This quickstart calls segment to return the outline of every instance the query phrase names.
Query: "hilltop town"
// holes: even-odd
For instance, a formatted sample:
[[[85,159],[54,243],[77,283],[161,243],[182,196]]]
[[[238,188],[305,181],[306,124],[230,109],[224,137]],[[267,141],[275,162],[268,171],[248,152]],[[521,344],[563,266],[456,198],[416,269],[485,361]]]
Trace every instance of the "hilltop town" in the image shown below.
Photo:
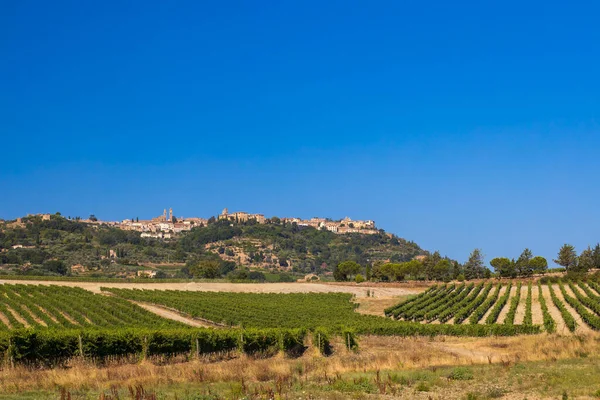
[[[326,218],[267,218],[263,215],[244,212],[230,212],[226,209],[216,216],[208,218],[190,217],[175,217],[173,209],[165,209],[161,215],[150,219],[133,218],[120,221],[104,221],[92,215],[85,219],[54,214],[32,214],[9,221],[0,221],[0,274],[77,274],[85,276],[127,277],[160,275],[164,271],[163,277],[187,277],[199,275],[192,269],[202,261],[211,261],[220,268],[216,276],[229,276],[230,271],[235,273],[232,279],[243,279],[244,268],[303,276],[312,273],[328,276],[332,267],[343,261],[352,260],[364,265],[380,262],[401,262],[410,260],[428,253],[414,243],[378,229],[373,221],[354,220],[347,218],[336,221]]]
[[[358,233],[371,235],[379,233],[373,220],[353,220],[348,217],[337,221],[332,219],[315,217],[308,219],[293,217],[275,217],[267,218],[263,214],[249,213],[244,211],[230,212],[226,207],[216,218],[184,217],[174,217],[173,208],[165,209],[162,214],[149,220],[131,219],[125,219],[119,222],[99,220],[93,214],[87,219],[76,218],[77,221],[95,225],[105,225],[128,231],[134,231],[141,232],[141,237],[147,238],[170,239],[182,232],[189,231],[195,227],[202,227],[215,220],[226,220],[237,223],[245,223],[253,221],[259,224],[280,223],[296,224],[300,227],[309,227],[326,230],[338,234]],[[51,214],[35,214],[45,220],[50,220]],[[18,218],[12,224],[16,226],[23,225],[22,218]],[[29,213],[28,218],[34,215]]]
[[[226,207],[218,217],[219,220],[227,220],[239,222],[245,222],[253,220],[260,224],[263,224],[275,221],[293,224],[294,223],[299,226],[312,227],[318,229],[325,229],[331,232],[340,234],[351,233],[374,234],[380,233],[375,226],[375,222],[371,220],[353,220],[348,217],[338,221],[334,221],[327,218],[321,218],[315,217],[307,220],[295,217],[289,218],[285,217],[281,218],[275,217],[268,219],[262,214],[250,214],[246,212],[236,212],[230,213]]]

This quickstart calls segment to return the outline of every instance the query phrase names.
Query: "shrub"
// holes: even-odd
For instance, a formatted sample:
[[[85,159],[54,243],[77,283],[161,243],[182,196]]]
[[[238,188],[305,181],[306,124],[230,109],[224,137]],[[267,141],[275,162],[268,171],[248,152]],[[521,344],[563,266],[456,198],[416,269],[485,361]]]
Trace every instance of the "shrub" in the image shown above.
[[[448,379],[455,380],[471,380],[474,378],[472,370],[466,367],[457,367],[452,370],[448,376]]]

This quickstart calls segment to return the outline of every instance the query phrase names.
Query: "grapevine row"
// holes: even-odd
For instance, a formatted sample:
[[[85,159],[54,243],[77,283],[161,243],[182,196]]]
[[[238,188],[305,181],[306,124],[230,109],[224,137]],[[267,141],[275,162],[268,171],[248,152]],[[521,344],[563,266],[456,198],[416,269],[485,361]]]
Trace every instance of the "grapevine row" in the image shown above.
[[[505,306],[509,299],[512,286],[512,284],[509,284],[506,289],[506,292],[500,297],[492,310],[486,319],[486,324],[492,324],[496,322],[500,313]]]

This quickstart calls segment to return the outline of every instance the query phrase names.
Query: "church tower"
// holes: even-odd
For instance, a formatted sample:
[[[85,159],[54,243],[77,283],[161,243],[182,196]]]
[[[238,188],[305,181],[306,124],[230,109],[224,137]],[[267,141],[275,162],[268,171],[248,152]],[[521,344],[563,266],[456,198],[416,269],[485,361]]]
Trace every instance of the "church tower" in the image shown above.
[[[171,207],[169,210],[169,221],[172,222],[173,220],[173,211]]]

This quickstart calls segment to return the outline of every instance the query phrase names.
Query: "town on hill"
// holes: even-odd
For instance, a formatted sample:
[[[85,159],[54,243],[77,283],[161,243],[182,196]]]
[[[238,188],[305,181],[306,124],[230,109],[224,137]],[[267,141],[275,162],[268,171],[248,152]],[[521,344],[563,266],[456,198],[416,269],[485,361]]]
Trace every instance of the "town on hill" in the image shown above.
[[[377,228],[374,222],[345,218],[337,221],[327,218],[313,218],[265,217],[261,214],[223,210],[219,215],[208,218],[190,217],[175,217],[172,209],[165,209],[161,216],[149,219],[130,218],[119,222],[101,220],[93,215],[86,219],[65,217],[59,213],[30,215],[10,221],[0,221],[0,274],[41,275],[53,274],[124,278],[151,277],[186,278],[194,277],[217,278],[227,276],[232,279],[246,280],[250,277],[268,278],[270,273],[277,275],[274,279],[298,279],[310,274],[325,278],[332,275],[334,267],[343,261],[352,261],[363,265],[390,262],[403,262],[424,257],[428,253],[413,242],[401,238]],[[198,264],[202,264],[206,270],[197,271]]]
[[[110,226],[124,230],[141,232],[141,237],[163,239],[171,239],[178,233],[189,231],[195,227],[202,227],[215,220],[215,217],[206,218],[192,217],[175,217],[172,207],[168,210],[165,208],[162,215],[146,220],[137,218],[125,219],[119,222],[99,220],[94,214],[87,219],[75,218],[75,220],[91,224]],[[348,217],[337,221],[332,219],[315,217],[310,219],[279,217],[266,218],[263,214],[254,214],[242,211],[230,213],[226,207],[217,217],[218,220],[224,220],[239,223],[244,223],[254,221],[259,224],[276,223],[281,222],[285,223],[296,224],[301,227],[312,227],[318,229],[322,229],[339,234],[353,233],[370,234],[377,234],[381,232],[375,227],[375,222],[371,220],[353,220]],[[12,226],[23,226],[22,218],[17,218]],[[44,220],[49,220],[52,214],[36,214]]]

